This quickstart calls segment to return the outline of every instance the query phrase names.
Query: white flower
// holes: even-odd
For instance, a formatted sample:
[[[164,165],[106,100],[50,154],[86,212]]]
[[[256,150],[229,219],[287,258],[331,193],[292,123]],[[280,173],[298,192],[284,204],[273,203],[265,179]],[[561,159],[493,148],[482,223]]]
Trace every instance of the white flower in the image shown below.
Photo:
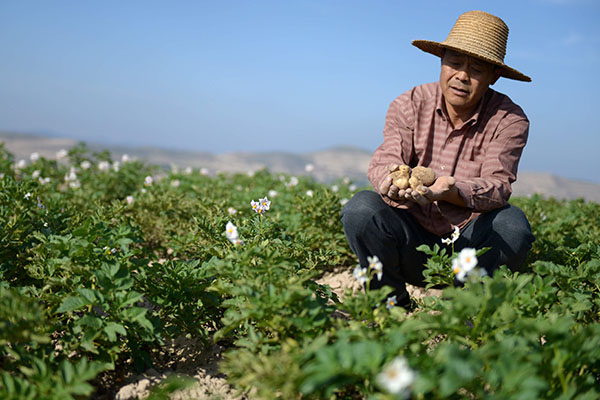
[[[69,172],[69,173],[65,175],[65,180],[66,182],[70,182],[77,181],[77,175],[75,169],[72,167]]]
[[[313,169],[315,168],[313,164],[309,163],[305,165],[305,171],[309,173],[315,170]]]
[[[410,391],[410,387],[413,383],[416,377],[416,373],[410,368],[405,358],[398,355],[392,362],[385,366],[383,370],[376,376],[376,382],[385,390],[389,393],[408,397]]]
[[[251,206],[254,211],[259,214],[260,214],[264,213],[264,209],[261,206],[260,202],[252,200],[251,202]]]
[[[237,228],[230,220],[226,225],[226,231],[225,233],[229,241],[235,245],[240,244],[243,242],[240,240]]]
[[[33,179],[37,179],[40,175],[40,171],[39,170],[35,170],[34,172],[33,170],[32,177]]]
[[[459,281],[464,282],[466,278],[473,270],[476,266],[478,261],[476,254],[476,250],[471,248],[464,248],[457,257],[452,260],[452,265],[453,271]]]
[[[64,158],[68,155],[68,151],[66,149],[62,149],[58,151],[55,156],[57,160],[60,160]]]
[[[40,177],[39,179],[39,183],[43,185],[48,184],[50,182],[50,178],[48,177],[43,177],[45,178]]]
[[[128,154],[123,154],[121,158],[121,162],[124,163],[126,163],[130,161],[130,158]]]
[[[473,269],[477,265],[478,259],[477,261],[476,250],[472,248],[464,248],[459,254],[459,260],[461,265],[464,269],[469,271]]]
[[[141,188],[140,192],[141,190],[141,193],[145,193],[148,191],[144,188]]]
[[[26,167],[27,166],[27,162],[23,159],[22,159],[17,162],[16,167],[18,169],[22,169]]]
[[[312,190],[308,190],[307,189],[306,194],[308,197],[313,197],[313,193],[314,194]]]
[[[78,180],[74,180],[69,182],[69,186],[74,189],[80,188],[81,186],[80,182]]]
[[[376,255],[371,257],[367,257],[367,259],[369,263],[369,268],[374,271],[375,271],[377,275],[377,279],[380,280],[382,279],[383,271],[383,266],[381,262]]]
[[[130,195],[126,197],[126,201],[128,205],[130,205],[134,203],[134,197]]]
[[[90,168],[91,164],[88,160],[85,160],[80,163],[80,167],[84,170],[86,170]]]
[[[268,195],[268,196],[272,197],[276,197],[278,194],[279,193],[275,190],[269,190]]]
[[[251,202],[252,209],[256,212],[260,214],[263,214],[264,212],[269,210],[270,208],[271,201],[268,200],[268,197],[263,197],[265,198],[260,198],[258,202],[253,200]]]
[[[203,175],[209,175],[209,170],[206,168],[201,168],[200,170],[200,174]]]
[[[299,182],[298,178],[294,176],[292,176],[289,181],[290,182],[286,183],[287,188],[288,187],[292,187],[296,186]]]
[[[440,240],[445,244],[448,245],[452,244],[457,241],[460,235],[460,230],[458,226],[455,226],[453,232],[449,238],[444,239]]]
[[[152,176],[146,176],[145,179],[144,184],[145,186],[149,186],[152,185],[153,181],[154,181]]]
[[[180,181],[177,179],[176,179],[171,182],[171,186],[176,188],[180,186]]]
[[[339,190],[339,189],[338,185],[333,185],[332,187],[331,185],[331,190],[334,192],[338,192]]]
[[[119,161],[115,161],[113,164],[113,171],[118,172],[120,168],[120,163]]]
[[[24,195],[24,199],[30,199],[31,195],[31,193],[29,192]]]
[[[349,185],[348,189],[352,192],[354,192],[357,188],[358,187],[354,184],[350,184],[352,185]]]
[[[348,184],[350,183],[350,178],[348,177],[346,177],[343,179],[343,183],[347,185]]]
[[[183,174],[187,175],[191,175],[193,171],[193,168],[190,166],[187,167],[183,170]]]
[[[270,209],[271,201],[269,201],[267,196],[266,196],[263,198],[259,199],[259,201],[262,207],[265,211],[268,211]]]
[[[227,210],[228,214],[230,215],[234,215],[238,212],[237,211],[234,207],[229,207]]]
[[[397,304],[397,297],[398,296],[394,295],[389,297],[386,299],[386,308],[391,309]]]
[[[354,270],[353,273],[354,277],[359,281],[361,285],[363,285],[368,281],[367,268],[361,268],[361,266],[357,265]]]
[[[344,198],[340,200],[340,203],[343,207],[347,202],[348,204],[349,199],[345,198]]]
[[[232,240],[233,239],[237,239],[238,237],[238,231],[236,226],[230,221],[228,221],[228,223],[226,225],[226,234],[228,238],[228,239]]]
[[[110,167],[110,163],[106,161],[100,161],[98,164],[98,169],[101,171],[108,171]]]
[[[249,170],[248,169],[247,174],[250,177],[254,177],[255,175],[255,171],[251,170]]]
[[[32,152],[30,156],[30,160],[33,162],[37,161],[40,157],[38,152]]]

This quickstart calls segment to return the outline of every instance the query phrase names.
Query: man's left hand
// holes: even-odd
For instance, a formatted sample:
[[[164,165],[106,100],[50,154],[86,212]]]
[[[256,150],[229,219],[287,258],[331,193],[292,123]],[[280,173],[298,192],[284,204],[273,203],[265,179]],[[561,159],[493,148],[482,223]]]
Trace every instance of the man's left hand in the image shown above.
[[[413,201],[421,205],[425,205],[437,200],[448,200],[450,196],[454,195],[456,191],[454,187],[456,182],[455,178],[451,176],[442,176],[437,179],[430,187],[422,186],[419,187],[415,190],[410,191],[410,195]]]

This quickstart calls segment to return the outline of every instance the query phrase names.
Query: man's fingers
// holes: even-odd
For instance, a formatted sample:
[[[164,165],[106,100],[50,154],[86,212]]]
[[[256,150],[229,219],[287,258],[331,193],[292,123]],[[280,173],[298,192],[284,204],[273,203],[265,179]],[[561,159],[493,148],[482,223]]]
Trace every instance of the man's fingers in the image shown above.
[[[390,188],[392,182],[392,178],[389,176],[388,176],[384,178],[380,184],[379,188],[378,188],[380,193],[384,195],[387,195]]]
[[[428,189],[422,186],[417,189],[419,190],[414,190],[411,192],[412,200],[416,202],[421,205],[425,205],[431,202],[430,201],[423,193],[428,191]]]

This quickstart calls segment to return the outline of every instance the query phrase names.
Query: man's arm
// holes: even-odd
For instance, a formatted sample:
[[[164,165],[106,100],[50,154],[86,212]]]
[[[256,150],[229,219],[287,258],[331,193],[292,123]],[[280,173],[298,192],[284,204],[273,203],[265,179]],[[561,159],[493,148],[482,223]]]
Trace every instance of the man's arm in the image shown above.
[[[384,137],[383,143],[376,149],[369,165],[367,173],[368,178],[374,189],[382,195],[385,201],[394,206],[404,206],[408,201],[404,195],[404,191],[400,190],[397,186],[393,185],[388,173],[400,164],[408,164],[412,156],[412,107],[409,91],[393,101],[388,109],[383,133]]]
[[[470,208],[476,211],[486,211],[498,208],[506,204],[512,192],[511,184],[515,181],[520,157],[527,140],[529,123],[526,119],[521,119],[503,128],[490,143],[486,152],[486,157],[481,166],[480,177],[460,179],[456,177],[445,176],[439,177],[433,185],[428,188],[423,186],[417,191],[412,191],[406,195],[407,199],[423,205],[427,204],[433,201],[445,201],[460,206]]]
[[[467,207],[483,212],[498,208],[507,204],[512,192],[512,183],[516,180],[518,167],[521,155],[528,138],[529,124],[528,119],[518,119],[500,128],[494,138],[487,146],[485,158],[481,166],[480,177],[461,179],[457,179],[456,186],[460,194],[465,200]]]

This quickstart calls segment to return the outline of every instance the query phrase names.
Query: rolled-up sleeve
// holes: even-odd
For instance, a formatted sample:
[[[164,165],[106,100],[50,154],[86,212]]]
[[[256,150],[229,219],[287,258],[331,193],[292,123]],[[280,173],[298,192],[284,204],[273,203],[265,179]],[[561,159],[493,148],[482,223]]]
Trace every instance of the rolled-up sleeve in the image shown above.
[[[377,188],[382,179],[389,174],[388,166],[391,164],[409,164],[412,154],[412,143],[414,118],[413,113],[412,106],[409,100],[410,92],[397,98],[391,103],[387,113],[383,133],[383,142],[375,151],[369,165],[367,173],[368,178],[374,188]]]
[[[516,179],[519,161],[524,147],[527,141],[529,130],[529,120],[521,118],[515,121],[509,121],[503,126],[499,126],[493,138],[486,146],[485,158],[482,163],[479,177],[463,179],[456,183],[459,193],[464,199],[468,208],[476,212],[484,212],[504,206],[508,201],[512,192],[512,184]]]

